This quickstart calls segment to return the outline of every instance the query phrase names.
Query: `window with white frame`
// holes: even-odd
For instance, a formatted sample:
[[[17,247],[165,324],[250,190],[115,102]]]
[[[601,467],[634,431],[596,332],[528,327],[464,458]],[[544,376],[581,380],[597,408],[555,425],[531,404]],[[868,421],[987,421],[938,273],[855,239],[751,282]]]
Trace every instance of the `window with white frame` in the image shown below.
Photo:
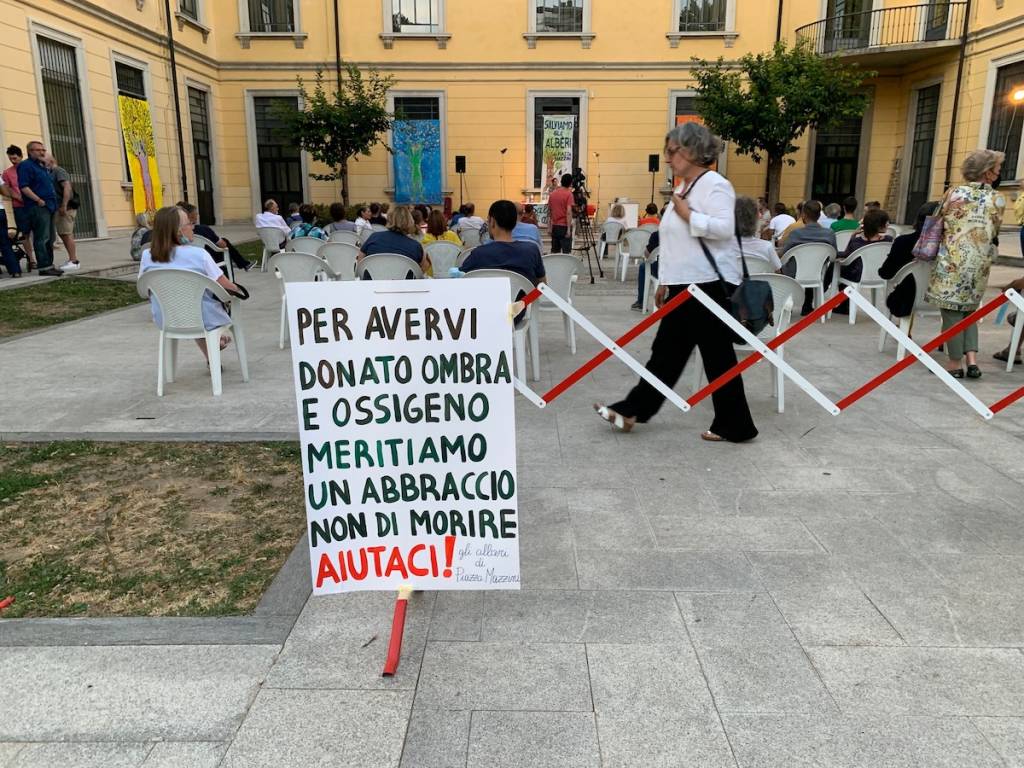
[[[248,0],[248,13],[249,31],[259,33],[288,33],[295,32],[295,17],[294,0]]]
[[[199,21],[199,0],[179,0],[178,8],[180,14],[197,22]]]
[[[586,0],[534,0],[535,10],[535,32],[540,33],[573,34],[580,34],[584,32],[584,5]]]
[[[726,30],[726,8],[728,0],[679,0],[679,12],[677,22],[677,32],[720,32]]]
[[[397,34],[432,34],[442,31],[441,8],[440,0],[390,0],[391,10],[391,31]]]
[[[996,78],[987,144],[988,148],[1005,152],[1003,174],[1008,179],[1016,177],[1022,143],[1024,136],[1024,103],[1013,101],[1014,94],[1024,89],[1024,60],[998,68]]]

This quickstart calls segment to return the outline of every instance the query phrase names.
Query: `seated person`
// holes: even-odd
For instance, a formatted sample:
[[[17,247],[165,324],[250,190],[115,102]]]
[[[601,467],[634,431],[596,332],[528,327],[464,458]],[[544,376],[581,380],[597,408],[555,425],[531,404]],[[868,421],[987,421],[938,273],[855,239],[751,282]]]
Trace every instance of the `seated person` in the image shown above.
[[[356,225],[346,219],[346,213],[344,204],[339,202],[331,203],[329,211],[332,221],[324,229],[325,234],[329,235],[335,232],[345,231],[356,232]]]
[[[290,227],[294,227],[302,223],[302,220],[300,210],[301,206],[297,203],[294,202],[289,204],[288,215],[286,220]]]
[[[808,201],[801,206],[801,228],[790,230],[781,252],[785,254],[798,245],[810,243],[824,243],[836,248],[836,239],[834,231],[822,227],[819,222],[821,211],[820,203],[816,201]],[[805,289],[805,298],[801,312],[804,316],[813,310],[813,289]],[[797,273],[797,264],[795,259],[791,259],[783,265],[782,273],[794,278]],[[827,287],[831,282],[832,268],[830,264],[823,284]]]
[[[372,215],[370,206],[363,206],[359,208],[357,216],[354,222],[356,228],[356,232],[360,234],[363,238],[367,237],[373,230],[373,226],[370,220]]]
[[[850,241],[845,251],[839,255],[839,259],[845,259],[854,254],[856,250],[874,242],[889,242],[893,239],[885,232],[890,220],[887,213],[879,208],[868,208],[864,216],[862,231],[856,232]],[[860,259],[855,259],[850,263],[841,267],[840,276],[845,281],[856,283],[860,281],[863,271],[863,265]],[[849,302],[844,302],[833,310],[837,314],[849,314]],[[833,274],[833,267],[831,264],[826,272],[825,279],[826,287],[831,282]]]
[[[281,236],[279,245],[283,245],[291,229],[289,225],[280,214],[278,205],[276,201],[272,199],[268,199],[264,203],[262,212],[256,215],[255,220],[255,225],[257,228],[266,227],[272,227],[281,230]]]
[[[371,203],[369,207],[369,212],[370,214],[368,220],[371,225],[388,226],[388,221],[383,213],[381,204],[377,203]]]
[[[418,240],[422,241],[423,235],[426,229],[426,221],[422,212],[418,207],[411,208],[411,213],[416,230],[413,236]]]
[[[780,248],[784,247],[785,243],[792,232],[803,227],[804,225],[802,214],[805,203],[804,201],[799,201],[796,207],[796,219],[785,228],[781,233],[776,236],[776,247]]]
[[[537,247],[539,252],[543,255],[543,245],[539,229],[536,224],[525,222],[521,219],[524,208],[523,204],[516,202],[517,214],[521,217],[512,231],[512,236],[514,241],[522,241],[534,243]]]
[[[219,248],[227,250],[233,265],[246,271],[252,268],[252,262],[246,260],[233,244],[225,238],[221,238],[211,227],[199,223],[199,211],[195,205],[183,201],[176,204],[186,213],[193,228],[193,233],[210,241]],[[214,261],[218,263],[223,257],[221,253],[207,249]]]
[[[471,202],[465,204],[466,214],[460,218],[457,224],[454,228],[456,232],[462,236],[462,233],[469,229],[480,231],[488,224],[480,217],[475,214],[475,204]]]
[[[638,267],[637,284],[637,297],[635,302],[631,305],[630,309],[636,311],[642,311],[643,294],[646,278],[646,270],[647,258],[639,263]],[[660,244],[660,233],[656,231],[651,234],[645,249],[645,257],[649,258],[654,251]],[[659,262],[656,260],[651,263],[651,273],[654,278],[657,278],[659,274]]]
[[[139,277],[150,270],[171,268],[188,270],[200,273],[218,282],[221,286],[230,291],[238,291],[238,287],[224,276],[209,254],[202,248],[182,244],[182,240],[191,240],[192,226],[185,211],[176,206],[159,209],[155,216],[151,245],[142,251]],[[221,302],[207,290],[202,299],[202,313],[204,328],[208,331],[232,322]],[[150,296],[151,310],[155,324],[162,329],[163,323],[161,309],[155,297]],[[208,354],[205,339],[196,339],[196,343],[208,362]],[[231,341],[230,336],[222,335],[220,341],[221,350]]]
[[[328,239],[323,230],[316,223],[316,213],[314,207],[310,204],[303,204],[299,209],[299,214],[301,218],[301,222],[292,229],[288,239],[293,240],[300,237],[308,237],[317,238],[323,240]]]
[[[427,222],[427,230],[423,237],[423,244],[440,241],[450,242],[460,247],[462,246],[462,242],[458,235],[453,231],[446,229],[443,214],[440,210],[433,210],[429,215]]]
[[[741,195],[736,197],[735,208],[735,225],[739,241],[735,243],[735,256],[738,260],[742,256],[748,259],[759,259],[768,262],[773,271],[777,273],[781,271],[781,261],[776,251],[769,242],[764,240],[759,237],[761,221],[758,204],[753,198]]]
[[[844,199],[842,206],[843,215],[839,218],[831,225],[831,229],[835,232],[850,230],[857,230],[860,226],[856,214],[858,203],[856,198],[851,196]]]
[[[823,208],[823,214],[818,223],[823,227],[831,229],[833,223],[843,216],[843,208],[837,203],[831,203]]]
[[[419,264],[424,274],[428,274],[431,268],[429,257],[425,255],[422,245],[414,238],[420,233],[414,222],[410,207],[406,205],[396,205],[390,216],[390,222],[387,230],[374,232],[362,244],[357,260],[360,261],[367,256],[383,253],[404,255]]]
[[[610,211],[610,215],[605,219],[605,223],[612,222],[620,224],[624,229],[628,227],[625,217],[625,210],[622,204],[614,203]]]
[[[652,202],[647,204],[645,208],[645,216],[639,219],[637,226],[640,227],[651,224],[656,225],[660,225],[660,220],[658,217],[658,206]],[[623,218],[624,216],[624,209],[623,211]]]
[[[524,207],[523,213],[520,217],[520,222],[529,224],[538,225],[538,221],[533,204],[528,203]]]
[[[785,204],[781,202],[777,202],[773,208],[774,215],[770,220],[768,226],[763,231],[762,236],[766,239],[773,240],[782,234],[785,229],[795,222],[794,217],[789,214]]]
[[[546,274],[541,254],[532,243],[514,240],[512,234],[517,222],[517,210],[514,202],[506,200],[498,200],[489,207],[487,225],[492,241],[475,248],[466,258],[461,267],[463,273],[481,269],[504,269],[523,275],[535,285],[546,281]]]
[[[928,201],[918,210],[913,231],[895,238],[888,255],[877,273],[882,279],[891,280],[902,267],[916,260],[912,252],[917,243],[926,218],[934,214],[939,206],[938,202]],[[917,287],[914,277],[910,275],[898,284],[886,298],[886,304],[892,314],[897,317],[906,317],[911,314]]]
[[[141,260],[143,247],[143,239],[147,233],[151,232],[148,214],[141,213],[136,216],[136,227],[131,236],[130,253],[132,260],[137,262]]]
[[[467,207],[465,204],[461,204],[458,210],[453,213],[449,221],[449,228],[454,230],[461,219],[467,215]]]

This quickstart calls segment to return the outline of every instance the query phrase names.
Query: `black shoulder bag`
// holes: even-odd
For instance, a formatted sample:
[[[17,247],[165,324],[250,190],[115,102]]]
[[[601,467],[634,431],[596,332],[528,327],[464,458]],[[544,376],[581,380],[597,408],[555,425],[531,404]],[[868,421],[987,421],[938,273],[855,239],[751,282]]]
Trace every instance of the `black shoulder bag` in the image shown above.
[[[747,267],[740,237],[737,233],[736,237],[740,252],[743,274],[741,282],[734,290],[730,291],[730,285],[724,279],[703,238],[698,238],[703,252],[716,273],[730,304],[731,315],[755,336],[768,325],[774,325],[773,317],[774,305],[771,287],[766,281],[751,280]],[[736,343],[747,343],[747,341],[735,333]]]

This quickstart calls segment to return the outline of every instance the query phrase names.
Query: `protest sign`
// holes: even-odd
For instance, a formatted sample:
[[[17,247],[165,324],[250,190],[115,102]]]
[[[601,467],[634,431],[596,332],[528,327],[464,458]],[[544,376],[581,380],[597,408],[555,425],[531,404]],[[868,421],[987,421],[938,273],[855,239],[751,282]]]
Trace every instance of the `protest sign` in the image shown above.
[[[573,139],[576,125],[576,116],[572,115],[556,116],[544,115],[543,120],[543,145],[542,152],[544,175],[545,182],[551,179],[555,179],[557,184],[563,174],[572,173],[574,169]]]
[[[286,287],[303,468],[304,488],[314,593],[395,589],[406,583],[418,589],[519,589],[519,563],[512,341],[508,283],[502,279],[288,283]]]

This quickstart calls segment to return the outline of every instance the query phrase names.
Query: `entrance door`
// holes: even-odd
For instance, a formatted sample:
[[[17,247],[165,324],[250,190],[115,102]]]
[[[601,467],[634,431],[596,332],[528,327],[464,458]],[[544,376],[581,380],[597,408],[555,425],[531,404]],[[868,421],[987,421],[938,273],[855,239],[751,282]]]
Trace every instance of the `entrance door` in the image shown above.
[[[271,198],[277,201],[285,215],[290,203],[303,204],[303,185],[300,149],[282,134],[283,123],[276,114],[275,105],[284,105],[292,109],[298,109],[298,97],[275,96],[271,97],[253,97],[256,134],[258,172],[260,191],[260,203]]]
[[[96,219],[89,168],[76,51],[74,47],[39,35],[37,40],[40,59],[41,77],[52,153],[70,176],[74,191],[78,193],[80,204],[75,224],[74,234],[76,238],[89,238],[97,235]]]
[[[910,154],[909,179],[904,218],[906,223],[914,222],[918,208],[929,200],[940,93],[940,84],[931,86],[917,90],[916,116]]]
[[[850,118],[833,127],[819,129],[816,138],[811,197],[825,205],[832,203],[841,203],[847,197],[856,195],[857,178],[862,126],[862,118]]]
[[[210,148],[210,133],[207,92],[188,86],[188,98],[192,136],[195,175],[197,190],[197,204],[202,222],[209,225],[215,222],[211,153]]]
[[[828,52],[862,48],[867,47],[870,41],[871,15],[873,0],[828,0],[826,14],[825,51]]]

